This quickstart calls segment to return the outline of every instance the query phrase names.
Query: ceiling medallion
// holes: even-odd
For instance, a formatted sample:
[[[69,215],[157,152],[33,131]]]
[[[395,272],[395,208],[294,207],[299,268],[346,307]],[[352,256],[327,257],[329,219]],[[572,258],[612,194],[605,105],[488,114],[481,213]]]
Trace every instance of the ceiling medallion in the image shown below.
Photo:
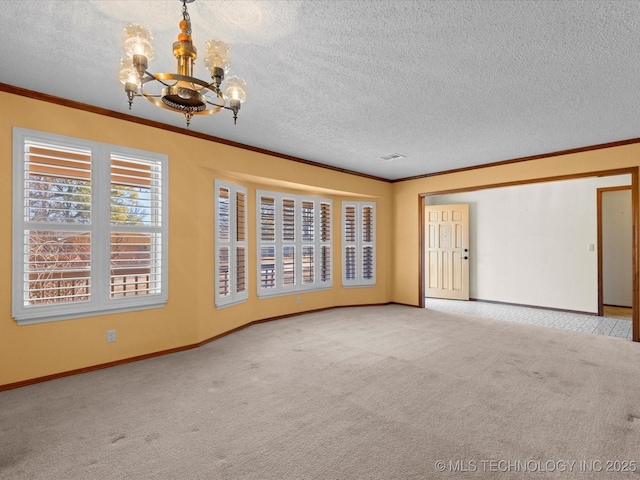
[[[154,50],[151,42],[153,38],[151,32],[143,26],[136,24],[130,24],[125,27],[126,38],[124,44],[125,55],[122,59],[119,79],[124,85],[131,110],[134,97],[142,96],[156,106],[183,114],[188,128],[193,115],[215,114],[223,109],[232,110],[235,125],[241,104],[246,98],[246,83],[242,78],[234,76],[227,79],[225,87],[221,86],[229,67],[228,55],[230,49],[223,41],[209,40],[205,45],[207,50],[204,63],[211,75],[211,82],[193,77],[193,67],[198,52],[192,42],[190,18],[187,9],[187,4],[196,0],[180,0],[182,4],[182,19],[179,23],[180,31],[177,41],[173,43],[173,54],[177,60],[177,73],[152,73],[147,71],[148,63],[154,56]],[[145,89],[149,85],[155,85],[157,90],[162,86],[160,93],[151,93]]]

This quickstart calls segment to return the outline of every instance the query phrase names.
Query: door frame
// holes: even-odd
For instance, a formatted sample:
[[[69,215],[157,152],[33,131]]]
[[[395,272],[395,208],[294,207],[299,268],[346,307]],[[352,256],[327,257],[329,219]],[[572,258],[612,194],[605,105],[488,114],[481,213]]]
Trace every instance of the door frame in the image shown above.
[[[424,212],[424,207],[427,197],[438,195],[469,192],[494,188],[529,184],[594,177],[600,177],[630,174],[631,178],[632,204],[632,249],[633,296],[632,303],[632,341],[640,343],[640,327],[639,294],[640,290],[638,261],[640,257],[638,241],[640,221],[638,204],[640,200],[639,185],[639,166],[626,168],[595,171],[568,175],[545,177],[533,179],[482,185],[471,187],[426,192],[418,195],[418,233],[419,237],[418,244],[419,271],[418,285],[419,295],[418,304],[420,308],[425,308],[425,294],[424,275],[425,263],[424,252],[425,242],[424,229],[425,225]]]
[[[603,244],[602,211],[603,193],[615,191],[632,190],[632,186],[626,186],[604,187],[597,189],[597,252],[598,274],[598,316],[604,316],[604,292],[603,269]],[[631,295],[635,298],[635,292]],[[633,213],[632,215],[632,225],[633,223]]]

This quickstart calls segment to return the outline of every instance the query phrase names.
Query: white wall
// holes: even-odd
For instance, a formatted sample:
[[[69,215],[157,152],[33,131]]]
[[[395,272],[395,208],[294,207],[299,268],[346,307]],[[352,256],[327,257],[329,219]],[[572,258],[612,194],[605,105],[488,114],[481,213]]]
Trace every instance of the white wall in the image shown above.
[[[631,190],[603,191],[602,198],[602,226],[603,230],[602,241],[603,269],[603,304],[608,305],[632,307],[632,233]]]
[[[477,299],[597,313],[597,188],[630,184],[630,175],[581,179],[496,188],[465,193],[428,197],[427,202],[431,204],[445,204],[466,203],[470,204],[470,296]]]

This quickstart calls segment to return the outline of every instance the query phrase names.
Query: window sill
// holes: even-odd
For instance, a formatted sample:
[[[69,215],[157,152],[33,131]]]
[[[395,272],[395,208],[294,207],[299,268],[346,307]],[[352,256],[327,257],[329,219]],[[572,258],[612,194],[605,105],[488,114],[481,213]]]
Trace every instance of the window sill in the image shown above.
[[[19,326],[23,326],[82,318],[113,314],[132,312],[150,309],[164,308],[167,302],[166,298],[155,302],[114,307],[90,308],[60,311],[48,314],[44,314],[43,309],[51,309],[51,306],[43,305],[42,307],[38,307],[38,311],[29,309],[28,311],[13,314],[13,318],[15,319]]]

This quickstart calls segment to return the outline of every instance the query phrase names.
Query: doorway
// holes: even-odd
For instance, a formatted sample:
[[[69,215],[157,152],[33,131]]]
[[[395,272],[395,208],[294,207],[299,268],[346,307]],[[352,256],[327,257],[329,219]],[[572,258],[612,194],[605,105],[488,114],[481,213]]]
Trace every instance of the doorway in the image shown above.
[[[592,179],[622,175],[629,175],[632,199],[632,230],[633,234],[632,287],[632,337],[633,341],[640,341],[640,319],[638,309],[639,283],[638,276],[638,213],[638,204],[640,197],[638,190],[638,169],[634,167],[622,169],[554,177],[550,177],[513,182],[439,191],[433,191],[419,195],[420,214],[419,219],[419,306],[425,307],[425,264],[426,248],[424,206],[432,203],[432,199],[455,194],[464,194],[480,191],[491,190],[502,187],[522,186],[532,184],[541,184],[565,180]],[[597,273],[595,265],[591,276],[593,280],[591,307],[568,310],[577,312],[582,311],[596,313],[598,306],[597,293]],[[597,243],[595,224],[589,239],[584,236],[578,238],[573,251],[584,255],[591,243]],[[478,295],[478,285],[489,285],[493,282],[481,281],[474,277],[480,269],[474,268],[471,264],[470,269],[476,272],[471,278],[471,299],[487,300],[491,297],[483,298],[482,292]],[[514,263],[522,263],[522,250],[519,242],[513,241],[513,255],[502,255],[506,262]],[[549,305],[544,303],[522,302],[505,298],[497,298],[492,300],[519,305]],[[566,215],[572,216],[573,212],[564,205],[554,201],[549,204],[552,210],[563,209]],[[559,238],[553,230],[541,234],[539,238],[544,241]],[[455,199],[445,198],[441,203],[469,203],[466,198],[461,197]],[[543,270],[549,267],[556,268],[556,264],[540,259],[538,262]],[[483,265],[482,271],[493,273],[494,268],[489,265]],[[591,219],[596,216],[596,202],[592,199],[593,211]],[[477,237],[472,224],[470,231],[473,238]],[[486,221],[478,219],[477,225],[486,225]],[[592,258],[596,260],[596,252],[591,251]],[[506,230],[502,229],[509,238],[513,238]],[[474,254],[474,261],[478,262],[478,256]],[[617,185],[614,183],[606,184],[602,186]],[[596,196],[594,188],[592,196]]]
[[[617,187],[601,188],[597,190],[597,202],[598,214],[597,218],[598,234],[598,315],[632,318],[633,292],[632,286],[633,280],[632,264],[633,260],[632,193],[630,185]]]

